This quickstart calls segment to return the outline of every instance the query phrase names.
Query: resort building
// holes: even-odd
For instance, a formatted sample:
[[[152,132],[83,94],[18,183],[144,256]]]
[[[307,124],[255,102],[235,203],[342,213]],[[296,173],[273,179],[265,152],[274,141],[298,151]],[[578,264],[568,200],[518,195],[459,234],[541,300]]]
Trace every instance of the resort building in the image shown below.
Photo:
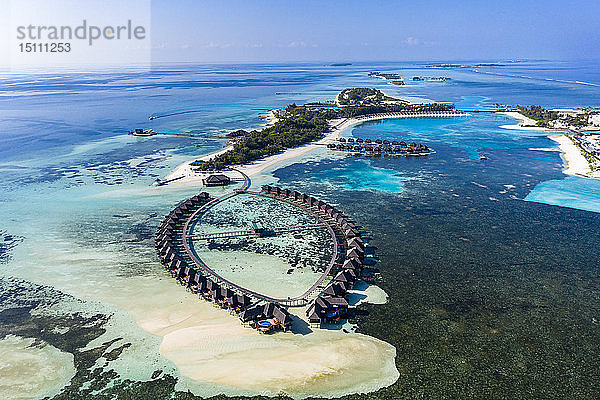
[[[221,174],[217,174],[215,175],[211,175],[206,178],[203,179],[203,182],[204,186],[210,187],[219,186],[225,186],[229,185],[231,180],[228,176]]]

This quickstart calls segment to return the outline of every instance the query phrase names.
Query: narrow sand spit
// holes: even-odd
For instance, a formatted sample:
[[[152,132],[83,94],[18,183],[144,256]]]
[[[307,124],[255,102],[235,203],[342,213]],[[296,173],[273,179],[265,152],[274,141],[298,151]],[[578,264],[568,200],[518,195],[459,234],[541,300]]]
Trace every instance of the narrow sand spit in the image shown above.
[[[518,112],[502,112],[500,113],[519,120],[519,124],[513,125],[505,125],[499,126],[504,129],[523,130],[546,131],[553,131],[553,129],[545,128],[536,126],[537,121],[525,116]]]
[[[588,162],[579,149],[566,135],[554,135],[549,137],[550,139],[555,141],[559,144],[559,148],[561,152],[561,155],[565,163],[565,168],[563,171],[565,174],[579,176],[594,178],[599,178],[598,172],[592,172]]]

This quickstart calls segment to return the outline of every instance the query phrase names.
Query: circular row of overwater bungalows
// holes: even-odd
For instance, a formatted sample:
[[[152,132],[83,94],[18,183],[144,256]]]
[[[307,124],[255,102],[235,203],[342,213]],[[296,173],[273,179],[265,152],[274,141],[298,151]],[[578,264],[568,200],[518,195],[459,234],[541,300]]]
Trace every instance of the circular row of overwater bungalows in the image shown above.
[[[239,293],[232,289],[224,282],[219,282],[199,266],[195,265],[186,252],[182,240],[182,232],[185,222],[193,212],[210,201],[209,193],[203,192],[182,202],[164,218],[156,234],[156,250],[160,260],[172,277],[189,290],[217,306],[228,310],[233,314],[237,314],[242,322],[246,325],[255,328],[261,332],[270,332],[278,329],[287,330],[291,324],[292,320],[287,310],[278,304],[270,302],[262,303],[260,299],[250,297],[244,293]]]
[[[262,193],[292,201],[303,207],[309,208],[313,212],[319,213],[330,225],[334,229],[338,246],[343,249],[336,261],[339,267],[331,271],[335,274],[332,281],[323,289],[319,295],[308,303],[306,314],[312,327],[319,326],[323,323],[335,323],[347,317],[349,304],[345,297],[360,275],[364,266],[365,248],[361,233],[355,224],[337,208],[306,194],[274,186],[266,185],[262,187]]]
[[[418,155],[431,153],[431,151],[426,145],[413,142],[409,144],[403,141],[402,142],[377,139],[374,142],[369,139],[364,140],[359,138],[339,138],[337,143],[331,143],[327,145],[328,149],[361,153],[382,153],[399,154],[404,153],[407,155]]]
[[[243,324],[254,328],[261,332],[271,332],[279,329],[286,330],[290,327],[292,319],[288,311],[280,304],[262,299],[260,295],[251,297],[244,293],[238,293],[235,288],[231,289],[225,282],[218,282],[193,262],[186,252],[182,240],[182,232],[185,222],[193,212],[211,200],[208,193],[203,192],[182,202],[165,217],[156,233],[156,250],[160,260],[172,277],[189,290],[217,306],[228,310],[233,314],[237,314]],[[336,269],[334,278],[307,307],[307,317],[312,327],[319,326],[323,323],[335,323],[346,317],[348,309],[348,302],[345,297],[347,291],[351,289],[363,269],[365,250],[360,231],[348,217],[334,207],[309,195],[287,189],[265,185],[262,189],[262,193],[274,197],[284,197],[300,206],[321,214],[322,218],[327,218],[334,229],[338,244],[343,250],[337,261],[340,268]]]

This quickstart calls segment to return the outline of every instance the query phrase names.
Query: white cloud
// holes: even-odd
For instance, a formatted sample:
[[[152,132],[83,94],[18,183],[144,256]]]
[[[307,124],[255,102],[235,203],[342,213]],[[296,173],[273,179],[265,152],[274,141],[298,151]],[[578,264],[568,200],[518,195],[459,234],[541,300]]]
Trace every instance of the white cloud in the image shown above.
[[[307,46],[305,42],[303,41],[293,41],[288,44],[288,47],[292,48],[301,47],[305,47]]]
[[[420,44],[420,42],[417,38],[411,37],[407,37],[402,43],[408,46],[416,46]]]

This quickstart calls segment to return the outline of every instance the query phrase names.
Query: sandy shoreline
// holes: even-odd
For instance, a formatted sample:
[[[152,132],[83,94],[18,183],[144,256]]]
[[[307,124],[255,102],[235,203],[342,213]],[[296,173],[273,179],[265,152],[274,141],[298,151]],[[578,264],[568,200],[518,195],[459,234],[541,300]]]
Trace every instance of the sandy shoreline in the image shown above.
[[[283,152],[262,158],[253,162],[235,167],[235,169],[242,172],[251,178],[276,165],[302,156],[313,150],[320,148],[324,148],[327,144],[335,142],[341,135],[346,130],[354,126],[365,122],[384,119],[434,117],[440,117],[437,113],[423,115],[405,116],[398,115],[394,116],[374,116],[362,118],[350,118],[330,120],[330,131],[325,134],[325,136],[318,140],[298,147],[287,149]],[[198,156],[177,166],[174,170],[165,177],[164,180],[178,179],[168,185],[186,185],[193,184],[202,185],[202,179],[211,174],[208,173],[195,172],[191,164],[196,160],[201,158],[206,160],[228,151],[232,147],[228,147],[206,155]],[[230,170],[221,171],[233,179],[240,179],[239,173]],[[268,118],[268,125],[274,124],[277,120],[271,111]]]
[[[521,113],[512,111],[513,112],[500,112],[500,113],[519,120],[519,123],[514,125],[502,125],[499,127],[506,129],[526,130],[543,131],[557,131],[549,128],[540,127],[536,126],[537,121],[523,115]]]
[[[553,135],[548,137],[559,144],[559,149],[565,165],[564,173],[568,175],[579,176],[589,178],[600,178],[599,172],[593,172],[590,167],[588,162],[579,149],[566,135]]]
[[[600,178],[600,173],[592,171],[588,162],[579,149],[565,134],[548,135],[548,138],[558,143],[558,147],[561,153],[561,156],[564,162],[564,168],[563,172],[568,175],[590,178]],[[506,129],[527,130],[555,132],[564,132],[564,130],[529,126],[527,125],[535,125],[536,121],[517,112],[501,112],[503,114],[516,119],[520,121],[518,125],[503,125],[499,127]]]

